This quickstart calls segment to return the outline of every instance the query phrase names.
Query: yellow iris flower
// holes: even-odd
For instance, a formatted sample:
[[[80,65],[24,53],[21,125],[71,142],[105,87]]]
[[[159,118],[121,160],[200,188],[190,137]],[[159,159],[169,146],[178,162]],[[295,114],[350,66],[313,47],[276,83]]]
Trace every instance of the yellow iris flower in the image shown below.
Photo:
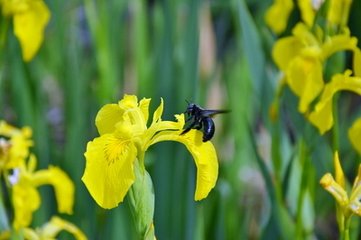
[[[361,216],[361,205],[360,201],[361,197],[361,165],[359,166],[358,173],[355,179],[350,195],[349,196],[346,190],[346,182],[344,174],[339,159],[338,152],[335,152],[334,156],[335,176],[335,180],[330,173],[325,174],[321,179],[320,183],[325,190],[332,194],[336,201],[340,212],[339,211],[338,219],[343,226],[345,220],[354,214]]]
[[[305,113],[308,109],[310,104],[321,92],[324,86],[323,73],[323,65],[326,59],[335,53],[340,51],[351,50],[354,54],[354,71],[356,75],[361,74],[360,66],[356,65],[360,62],[361,55],[360,51],[357,47],[357,38],[351,37],[349,32],[347,29],[341,34],[329,37],[324,40],[318,39],[309,29],[305,24],[298,23],[293,30],[293,36],[285,37],[280,39],[275,43],[272,54],[275,62],[280,69],[285,73],[286,81],[291,89],[300,99],[298,108],[301,113]]]
[[[39,49],[43,41],[45,28],[50,20],[50,12],[43,0],[0,0],[0,4],[2,8],[3,16],[12,16],[13,18],[14,30],[15,36],[19,39],[22,51],[23,59],[26,61],[30,61],[34,56]]]
[[[16,128],[8,124],[4,121],[0,121],[0,174],[4,170],[14,168],[20,166],[23,161],[28,157],[29,153],[29,149],[33,144],[31,139],[32,132],[29,127],[25,127],[21,129]]]
[[[206,197],[210,191],[215,185],[218,174],[218,163],[215,149],[211,142],[202,142],[202,132],[195,130],[191,130],[187,134],[181,135],[184,123],[184,114],[176,115],[177,122],[169,121],[164,121],[160,118],[163,112],[163,99],[154,113],[152,121],[149,127],[147,127],[150,99],[144,98],[138,102],[137,96],[131,95],[125,95],[123,99],[116,104],[108,104],[102,107],[98,113],[96,119],[96,125],[100,136],[89,142],[85,153],[86,161],[86,167],[82,179],[89,191],[91,195],[100,206],[104,208],[114,208],[122,201],[135,180],[135,175],[134,171],[135,161],[139,161],[139,166],[144,170],[144,155],[148,148],[153,144],[162,141],[177,141],[184,144],[193,156],[197,167],[197,181],[195,195],[195,200],[200,200]]]
[[[352,71],[348,70],[343,74],[337,74],[333,76],[331,81],[325,87],[323,91],[320,99],[313,110],[308,117],[309,121],[318,128],[321,134],[323,134],[333,126],[334,122],[332,108],[332,102],[333,97],[337,92],[342,90],[351,91],[360,95],[361,95],[361,77],[350,77]]]
[[[13,174],[8,177],[9,181],[12,186],[12,201],[14,209],[14,219],[13,226],[17,230],[28,226],[31,222],[33,212],[37,210],[40,206],[41,199],[37,187],[47,184],[53,185],[58,205],[58,212],[72,214],[72,210],[74,198],[74,185],[68,176],[59,167],[51,166],[47,169],[35,171],[36,165],[36,160],[35,156],[31,155],[27,164],[23,163],[20,167],[13,169]]]

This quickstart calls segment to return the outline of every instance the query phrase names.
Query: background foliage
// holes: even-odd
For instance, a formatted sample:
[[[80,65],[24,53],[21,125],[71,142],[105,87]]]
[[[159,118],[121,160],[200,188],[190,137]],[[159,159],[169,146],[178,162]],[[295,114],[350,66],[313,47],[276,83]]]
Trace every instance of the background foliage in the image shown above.
[[[152,98],[151,106],[154,110],[163,96],[165,102],[165,119],[173,119],[173,115],[184,111],[188,100],[212,109],[231,109],[232,113],[215,118],[217,130],[214,139],[220,162],[220,173],[216,188],[202,202],[194,202],[195,166],[187,151],[176,143],[163,143],[152,148],[145,161],[155,186],[155,230],[158,239],[291,239],[295,236],[300,238],[337,239],[334,199],[317,183],[323,174],[332,170],[331,134],[320,137],[317,131],[297,112],[297,98],[288,90],[283,94],[279,121],[273,123],[268,114],[275,92],[279,76],[270,56],[275,37],[264,23],[264,14],[271,1],[253,0],[216,0],[212,1],[192,0],[175,1],[137,0],[74,0],[70,1],[46,1],[52,15],[41,50],[30,63],[23,62],[18,42],[11,29],[11,21],[1,17],[0,88],[0,118],[18,126],[32,126],[34,134],[34,150],[38,156],[40,168],[52,164],[61,166],[72,178],[76,186],[75,210],[73,216],[62,216],[78,225],[90,239],[134,239],[134,225],[126,201],[114,210],[104,210],[97,206],[80,180],[84,170],[85,160],[83,155],[87,142],[97,135],[94,123],[95,115],[102,105],[119,100],[125,93]],[[340,150],[348,178],[354,178],[360,157],[349,145],[346,127],[360,114],[359,99],[352,95],[343,94],[339,115],[343,116],[340,125]],[[50,188],[42,187],[42,206],[35,216],[34,226],[45,221],[56,210]],[[354,0],[349,23],[351,33],[360,39],[361,32],[358,19],[361,13],[361,3]],[[356,218],[352,222],[351,237],[358,240],[359,224]],[[291,17],[285,36],[300,16],[296,10]],[[336,58],[333,67],[342,63]]]

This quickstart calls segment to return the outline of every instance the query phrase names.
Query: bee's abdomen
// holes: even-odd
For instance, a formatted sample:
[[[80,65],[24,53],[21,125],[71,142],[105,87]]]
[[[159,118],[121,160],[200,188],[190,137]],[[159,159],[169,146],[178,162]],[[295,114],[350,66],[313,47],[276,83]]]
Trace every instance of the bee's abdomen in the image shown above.
[[[203,125],[203,142],[205,142],[209,140],[213,137],[215,130],[215,125],[212,119],[210,118],[204,118],[202,119]]]

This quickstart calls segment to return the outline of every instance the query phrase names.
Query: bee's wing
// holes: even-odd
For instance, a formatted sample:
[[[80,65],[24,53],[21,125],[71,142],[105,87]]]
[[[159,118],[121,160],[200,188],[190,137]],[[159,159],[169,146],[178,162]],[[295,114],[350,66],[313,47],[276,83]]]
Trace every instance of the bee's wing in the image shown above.
[[[231,112],[228,110],[202,110],[201,115],[204,117],[212,117],[217,114],[226,113]]]

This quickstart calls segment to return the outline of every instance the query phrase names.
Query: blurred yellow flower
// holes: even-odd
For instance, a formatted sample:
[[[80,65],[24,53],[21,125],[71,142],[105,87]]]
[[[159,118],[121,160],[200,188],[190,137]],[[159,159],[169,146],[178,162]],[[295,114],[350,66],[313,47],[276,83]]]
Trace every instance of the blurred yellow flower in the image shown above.
[[[350,77],[352,71],[348,70],[343,74],[337,74],[333,76],[331,81],[325,87],[323,91],[320,99],[315,106],[314,110],[310,114],[308,117],[309,121],[318,128],[321,134],[323,134],[333,126],[334,122],[332,108],[332,102],[333,97],[337,92],[342,90],[351,91],[360,95],[361,95],[361,77]]]
[[[361,215],[361,204],[359,200],[361,199],[361,164],[359,167],[357,176],[355,179],[350,195],[347,194],[346,185],[346,180],[339,159],[338,152],[335,152],[334,156],[335,176],[335,180],[330,173],[325,174],[321,179],[320,183],[324,189],[331,193],[336,200],[342,216],[337,217],[348,218],[353,214]]]
[[[164,121],[160,118],[163,112],[163,99],[154,113],[151,125],[147,127],[150,99],[143,99],[138,103],[137,97],[133,95],[125,95],[123,99],[116,104],[108,104],[102,107],[98,113],[96,119],[96,125],[99,132],[100,136],[89,142],[85,153],[86,161],[86,167],[82,179],[92,196],[99,205],[104,208],[114,208],[122,201],[135,180],[134,167],[135,160],[140,162],[139,166],[144,170],[144,155],[148,148],[153,144],[162,141],[177,141],[183,143],[191,153],[195,161],[197,168],[197,182],[195,194],[195,200],[200,200],[206,197],[211,189],[215,186],[218,174],[218,163],[215,149],[211,142],[202,142],[202,132],[195,130],[191,130],[188,134],[180,135],[184,124],[184,114],[176,115],[177,122],[169,121]]]
[[[267,11],[265,15],[265,19],[266,23],[275,33],[279,34],[283,32],[287,26],[288,19],[291,12],[294,6],[293,1],[294,0],[274,0],[273,4],[272,5]]]
[[[4,121],[0,121],[0,174],[4,170],[14,168],[20,166],[24,160],[28,157],[29,153],[29,149],[33,144],[31,139],[32,132],[29,127],[25,127],[21,129],[16,128],[8,124]]]
[[[349,130],[348,133],[349,138],[353,147],[356,149],[359,154],[361,154],[361,145],[360,141],[361,137],[361,118],[358,118],[353,124]]]
[[[43,0],[0,0],[0,4],[2,8],[3,16],[12,16],[13,18],[14,30],[15,36],[19,39],[22,50],[23,59],[26,61],[30,61],[34,56],[39,49],[43,41],[45,28],[50,20],[50,12]]]
[[[14,209],[14,220],[13,225],[16,230],[26,227],[31,223],[33,212],[37,210],[40,206],[41,199],[37,188],[48,183],[54,187],[59,212],[71,214],[74,200],[74,185],[68,176],[59,167],[51,166],[47,169],[35,171],[36,165],[36,159],[34,155],[31,155],[27,164],[23,163],[20,167],[13,169],[13,174],[7,177],[12,187],[12,201]]]
[[[38,228],[34,230],[30,228],[24,228],[23,231],[24,237],[25,239],[34,240],[50,240],[54,239],[55,240],[57,235],[62,231],[66,231],[70,233],[78,240],[86,240],[87,238],[81,230],[79,229],[73,224],[58,217],[54,216],[55,217],[52,217],[50,221],[45,224],[40,228]]]
[[[311,102],[319,95],[322,90],[324,85],[323,74],[323,65],[326,59],[335,53],[341,51],[350,50],[354,53],[355,74],[361,74],[359,66],[356,66],[356,63],[360,63],[360,51],[357,47],[357,38],[350,36],[350,32],[346,29],[340,34],[325,38],[325,40],[318,39],[309,29],[305,24],[298,23],[293,30],[293,36],[285,37],[280,39],[275,43],[272,54],[274,60],[278,67],[285,73],[287,83],[295,94],[300,97],[299,104],[299,111],[304,114],[308,109]]]

